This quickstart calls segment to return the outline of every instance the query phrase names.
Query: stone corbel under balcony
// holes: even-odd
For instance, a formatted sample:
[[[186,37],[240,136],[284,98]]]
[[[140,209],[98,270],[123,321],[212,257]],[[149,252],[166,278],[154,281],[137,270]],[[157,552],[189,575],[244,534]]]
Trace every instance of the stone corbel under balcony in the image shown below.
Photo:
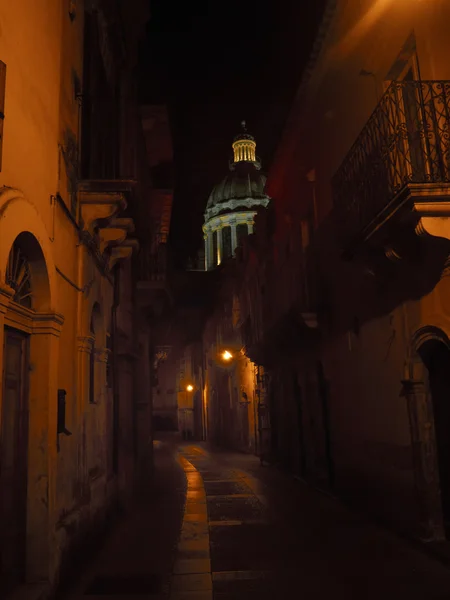
[[[419,220],[416,226],[415,231],[418,236],[429,235],[435,237],[442,238],[450,240],[450,200],[444,201],[424,202],[414,203],[414,211],[419,216]]]
[[[106,221],[104,227],[102,221],[98,229],[99,241],[99,248],[102,255],[107,247],[120,246],[126,239],[128,234],[134,232],[135,228],[132,218],[115,218]]]
[[[303,321],[307,328],[312,329],[317,329],[318,327],[318,323],[317,314],[315,313],[307,312],[309,313],[304,312],[300,314]]]
[[[125,209],[127,205],[127,199],[133,192],[134,182],[130,180],[80,180],[78,184],[79,199],[81,210],[81,218],[84,229],[93,235],[96,227],[99,222],[105,222],[115,217],[120,211]]]
[[[118,261],[122,260],[126,260],[132,257],[133,251],[137,252],[139,248],[139,244],[137,240],[133,239],[125,239],[121,244],[116,246],[112,246],[110,252],[110,256],[108,265],[109,271],[115,266]]]

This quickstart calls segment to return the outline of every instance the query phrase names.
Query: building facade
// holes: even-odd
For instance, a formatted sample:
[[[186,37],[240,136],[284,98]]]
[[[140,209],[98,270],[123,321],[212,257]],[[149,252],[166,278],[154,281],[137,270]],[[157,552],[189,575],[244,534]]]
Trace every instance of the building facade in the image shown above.
[[[141,149],[142,127],[133,80],[137,54],[137,40],[149,15],[147,1],[110,4],[101,0],[63,3],[53,0],[43,8],[32,2],[5,5],[0,11],[3,31],[0,61],[1,164],[0,181],[0,339],[0,496],[0,593],[2,597],[21,584],[39,584],[50,592],[72,562],[72,553],[86,537],[104,523],[109,510],[132,489],[139,455],[149,453],[150,415],[144,433],[136,432],[136,371],[149,359],[145,346],[140,354],[133,308],[135,290],[132,257],[140,248],[135,223],[146,188]],[[140,18],[133,25],[124,18],[131,5]]]
[[[445,27],[450,18],[447,2],[355,2],[329,2],[313,53],[299,89],[268,179],[267,192],[273,200],[274,217],[270,236],[256,225],[255,239],[243,258],[248,280],[243,285],[255,308],[244,330],[247,354],[268,370],[272,448],[278,460],[309,481],[336,492],[407,533],[426,540],[447,538],[449,530],[448,414],[447,409],[449,351],[448,278],[448,243],[449,153],[448,146],[450,75]]]
[[[261,395],[262,381],[258,367],[243,351],[241,305],[247,306],[248,302],[240,296],[240,282],[243,275],[243,263],[241,259],[242,248],[250,245],[256,217],[269,211],[270,199],[265,190],[266,178],[261,171],[261,164],[256,155],[256,143],[242,122],[243,131],[235,137],[232,145],[234,158],[230,163],[230,174],[212,190],[208,201],[203,229],[205,240],[205,270],[217,269],[216,290],[212,309],[208,311],[203,328],[204,376],[203,403],[207,437],[210,442],[216,445],[251,452],[262,452],[266,444],[265,440],[264,419],[260,417],[264,408],[264,399]]]

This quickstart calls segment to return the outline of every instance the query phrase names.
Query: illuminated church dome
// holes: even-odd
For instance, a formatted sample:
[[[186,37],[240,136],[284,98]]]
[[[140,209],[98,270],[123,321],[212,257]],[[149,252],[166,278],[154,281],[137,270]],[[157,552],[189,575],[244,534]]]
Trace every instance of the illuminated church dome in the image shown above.
[[[229,165],[230,173],[218,184],[214,187],[209,197],[205,213],[205,222],[203,228],[205,243],[205,264],[207,270],[213,269],[225,258],[233,256],[241,237],[253,232],[254,217],[258,207],[268,205],[270,199],[265,193],[266,176],[261,172],[261,166],[256,154],[256,141],[246,130],[245,120],[242,124],[243,131],[235,137],[232,145],[233,151],[233,160]]]

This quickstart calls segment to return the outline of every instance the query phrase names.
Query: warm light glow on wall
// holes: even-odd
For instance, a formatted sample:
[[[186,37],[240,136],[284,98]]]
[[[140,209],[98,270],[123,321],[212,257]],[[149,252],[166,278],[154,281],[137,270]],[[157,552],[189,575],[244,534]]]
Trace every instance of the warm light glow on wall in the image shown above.
[[[251,140],[238,140],[232,144],[234,155],[234,162],[246,161],[255,162],[256,160],[256,143]]]
[[[225,350],[222,354],[222,358],[226,361],[228,361],[232,359],[233,357],[233,355],[227,350]]]

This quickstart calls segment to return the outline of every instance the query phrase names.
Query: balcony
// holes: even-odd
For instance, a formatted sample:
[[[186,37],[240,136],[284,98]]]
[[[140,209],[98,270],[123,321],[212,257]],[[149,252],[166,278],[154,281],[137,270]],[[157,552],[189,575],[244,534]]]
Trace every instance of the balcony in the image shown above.
[[[161,244],[152,252],[147,248],[143,248],[143,250],[139,256],[139,281],[143,283],[147,282],[149,284],[161,282],[165,282],[167,275],[167,253],[165,244]]]
[[[167,307],[167,305],[172,303],[172,294],[168,279],[168,271],[169,265],[167,247],[166,243],[155,243],[152,245],[143,246],[137,258],[137,287],[139,294],[139,301],[142,306],[152,306],[155,313],[162,314]]]
[[[315,343],[320,334],[314,305],[313,282],[305,255],[297,250],[275,265],[271,262],[266,263],[267,279],[249,293],[251,309],[245,316],[241,325],[241,334],[246,353],[254,362],[268,368],[283,356],[290,357]]]
[[[332,180],[333,200],[347,247],[357,242],[366,241],[381,230],[387,222],[407,214],[417,234],[427,233],[439,237],[448,237],[442,230],[442,217],[450,216],[450,81],[395,81],[388,88]],[[408,211],[400,211],[406,204]]]

